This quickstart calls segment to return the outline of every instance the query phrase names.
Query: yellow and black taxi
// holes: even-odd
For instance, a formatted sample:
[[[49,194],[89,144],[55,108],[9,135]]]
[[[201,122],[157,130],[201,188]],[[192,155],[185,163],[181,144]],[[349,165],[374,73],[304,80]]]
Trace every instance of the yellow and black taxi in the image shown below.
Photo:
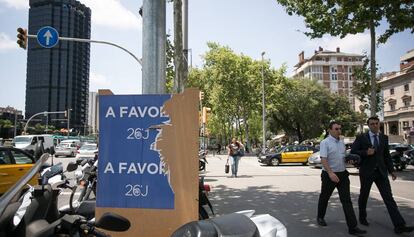
[[[34,165],[35,161],[32,155],[22,150],[16,148],[10,147],[4,147],[0,146],[0,195],[4,193],[12,186]],[[37,184],[37,176],[30,181],[31,185]]]
[[[276,166],[282,163],[301,163],[305,165],[307,164],[309,156],[318,151],[319,150],[311,146],[301,145],[289,145],[278,149],[273,153],[269,153],[259,157],[258,160],[260,163],[273,166]]]

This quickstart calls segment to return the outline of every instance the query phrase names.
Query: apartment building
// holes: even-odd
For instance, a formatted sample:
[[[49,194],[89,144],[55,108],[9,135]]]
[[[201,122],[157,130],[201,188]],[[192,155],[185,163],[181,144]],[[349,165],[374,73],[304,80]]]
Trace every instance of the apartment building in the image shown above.
[[[304,50],[299,55],[299,61],[295,66],[294,77],[301,77],[316,80],[327,88],[333,93],[337,93],[346,96],[351,104],[351,108],[359,112],[359,108],[355,108],[355,101],[352,90],[355,79],[353,75],[355,67],[363,67],[363,55],[347,53],[341,52],[338,46],[335,51],[324,50],[323,48],[319,47],[310,58],[305,59]]]
[[[414,104],[413,100],[414,90],[414,48],[400,58],[400,71],[398,72],[389,73],[380,79],[379,84],[381,86],[384,102],[384,133],[388,135],[396,135],[402,137],[405,141],[409,141],[409,134],[414,132]],[[414,143],[414,138],[412,142]]]

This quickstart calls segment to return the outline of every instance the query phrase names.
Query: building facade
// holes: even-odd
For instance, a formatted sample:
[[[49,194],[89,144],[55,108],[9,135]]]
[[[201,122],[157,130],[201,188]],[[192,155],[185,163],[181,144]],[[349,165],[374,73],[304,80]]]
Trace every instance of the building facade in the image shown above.
[[[54,47],[49,49],[41,47],[35,39],[29,39],[28,46],[26,93],[25,116],[27,118],[38,112],[46,111],[50,112],[65,111],[70,111],[70,128],[81,132],[87,125],[89,82],[90,48],[90,44],[70,41],[61,41]],[[75,0],[30,0],[29,19],[29,34],[36,35],[40,28],[46,26],[52,26],[59,32],[59,36],[90,39],[91,29],[91,12],[89,8]],[[67,119],[62,112],[61,114],[50,114],[49,119],[49,124],[53,124],[58,128],[66,127]]]
[[[99,129],[98,128],[98,115],[99,117],[98,110],[98,93],[96,92],[89,92],[88,114],[88,130],[89,134],[97,134]]]
[[[346,96],[351,104],[351,108],[357,111],[360,109],[355,107],[355,100],[352,91],[355,80],[353,74],[355,67],[363,67],[363,55],[345,53],[341,52],[339,47],[334,51],[324,50],[323,48],[319,47],[311,57],[305,59],[303,50],[299,55],[299,61],[295,66],[294,77],[299,77],[312,79],[323,85],[333,93],[337,93]]]
[[[403,140],[408,141],[408,137],[411,131],[414,131],[414,104],[413,100],[414,92],[414,48],[400,58],[400,71],[398,72],[390,73],[383,77],[379,82],[383,96],[384,104],[384,133],[388,135],[393,135],[400,136]]]

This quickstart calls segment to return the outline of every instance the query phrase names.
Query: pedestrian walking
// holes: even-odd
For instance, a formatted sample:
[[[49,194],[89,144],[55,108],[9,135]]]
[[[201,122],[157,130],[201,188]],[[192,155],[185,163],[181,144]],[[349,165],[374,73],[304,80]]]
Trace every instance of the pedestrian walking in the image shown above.
[[[231,177],[237,177],[239,161],[240,161],[241,156],[243,156],[244,147],[236,138],[232,138],[232,142],[227,146],[228,154],[228,159],[230,163],[231,167],[232,175]]]
[[[329,124],[329,130],[328,128],[329,135],[320,143],[320,155],[323,168],[321,175],[321,180],[322,182],[318,205],[317,222],[320,226],[327,226],[324,218],[326,213],[328,202],[335,188],[338,190],[339,196],[341,201],[345,216],[349,234],[356,235],[365,234],[366,230],[362,230],[357,227],[357,221],[350,195],[350,186],[349,175],[345,165],[345,144],[340,140],[341,130],[341,124],[334,121]]]
[[[378,117],[370,117],[367,121],[369,132],[359,135],[354,142],[351,149],[351,153],[359,155],[361,159],[359,172],[360,182],[360,195],[358,200],[359,208],[359,219],[360,223],[368,227],[369,225],[366,208],[368,199],[372,184],[375,183],[387,208],[393,224],[395,233],[399,234],[405,232],[410,232],[414,231],[414,226],[406,226],[406,222],[399,212],[397,205],[393,197],[388,175],[389,173],[394,181],[397,177],[395,174],[390,154],[389,147],[388,137],[380,132],[380,121]]]
[[[217,143],[217,154],[221,155],[220,154],[221,150],[221,144],[219,143]]]

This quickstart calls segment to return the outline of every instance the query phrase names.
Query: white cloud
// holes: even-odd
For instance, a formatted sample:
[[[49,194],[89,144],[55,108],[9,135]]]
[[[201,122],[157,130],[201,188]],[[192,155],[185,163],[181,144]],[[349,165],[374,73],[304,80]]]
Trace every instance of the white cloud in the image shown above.
[[[0,0],[1,3],[6,3],[7,6],[12,7],[16,9],[28,9],[29,7],[29,0]]]
[[[326,36],[320,39],[314,39],[309,42],[309,45],[314,47],[315,51],[320,46],[326,50],[335,51],[337,47],[340,47],[341,52],[361,54],[365,52],[369,54],[370,50],[370,37],[369,33],[359,33],[354,35],[348,35],[342,39],[338,37]]]
[[[1,32],[0,33],[0,51],[4,51],[13,49],[17,49],[17,43],[9,38],[5,33]]]
[[[134,9],[136,14],[123,6],[119,0],[81,0],[81,2],[91,9],[92,13],[92,24],[97,25],[119,29],[125,30],[134,29],[140,29],[142,24],[141,20],[138,16],[138,8]]]
[[[109,88],[111,84],[110,82],[104,75],[93,72],[90,72],[90,84],[89,91],[98,91],[98,89],[105,89]]]

